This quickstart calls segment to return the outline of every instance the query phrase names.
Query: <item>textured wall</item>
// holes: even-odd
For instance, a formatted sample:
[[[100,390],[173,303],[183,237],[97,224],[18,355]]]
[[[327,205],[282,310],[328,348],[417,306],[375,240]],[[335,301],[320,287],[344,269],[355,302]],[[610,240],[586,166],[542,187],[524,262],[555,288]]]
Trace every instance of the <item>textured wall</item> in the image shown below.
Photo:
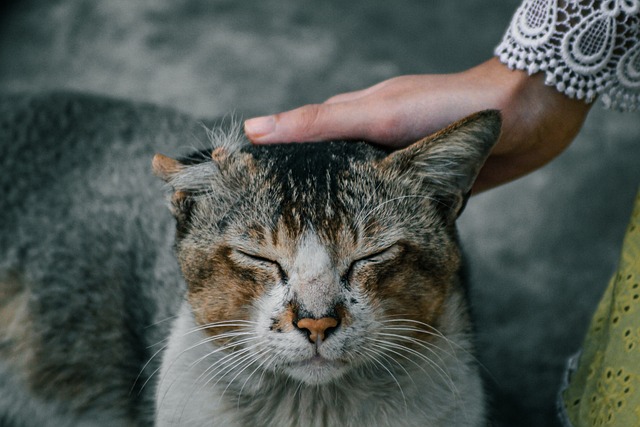
[[[23,1],[6,4],[0,10],[0,91],[38,91],[62,88],[93,92],[168,105],[199,116],[216,116],[231,113],[246,117],[322,100],[339,92],[361,88],[398,74],[457,71],[487,59],[519,1],[393,1],[230,0],[84,1]],[[617,252],[640,178],[640,113],[612,113],[596,106],[573,146],[547,167],[523,179],[472,199],[461,223],[462,235],[471,258],[481,360],[487,369],[498,419],[495,425],[552,426],[555,396],[564,358],[577,349],[593,309],[616,263]]]

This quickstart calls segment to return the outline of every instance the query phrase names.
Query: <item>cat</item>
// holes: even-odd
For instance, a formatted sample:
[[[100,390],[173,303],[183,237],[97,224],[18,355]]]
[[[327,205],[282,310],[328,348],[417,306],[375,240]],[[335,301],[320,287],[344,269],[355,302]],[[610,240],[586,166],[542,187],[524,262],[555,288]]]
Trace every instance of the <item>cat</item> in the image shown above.
[[[478,426],[484,423],[483,391],[473,351],[472,336],[455,227],[474,180],[499,133],[500,117],[494,110],[476,114],[393,154],[363,142],[333,142],[262,147],[249,145],[238,130],[222,131],[219,122],[204,122],[215,130],[207,131],[200,120],[154,105],[72,93],[0,96],[0,420],[2,426],[261,426],[367,425]],[[149,164],[154,152],[173,152],[196,143],[193,153],[177,160],[156,154],[152,168],[167,184],[152,176]],[[163,188],[170,188],[170,209],[166,209]]]
[[[174,325],[162,363],[156,399],[156,426],[479,426],[485,423],[482,384],[472,353],[471,329],[464,287],[460,279],[461,257],[454,226],[478,173],[499,135],[500,117],[494,110],[477,113],[392,154],[363,142],[335,142],[252,146],[240,134],[219,136],[212,150],[177,161],[158,153],[153,160],[154,172],[172,187],[171,208],[176,220],[176,254],[187,285],[187,294]]]
[[[174,223],[163,198],[163,184],[151,173],[150,160],[156,150],[174,150],[208,138],[199,121],[166,108],[92,95],[62,92],[31,95],[17,94],[0,96],[0,427],[153,426],[155,353],[168,332],[170,321],[178,308],[185,288],[172,249]]]

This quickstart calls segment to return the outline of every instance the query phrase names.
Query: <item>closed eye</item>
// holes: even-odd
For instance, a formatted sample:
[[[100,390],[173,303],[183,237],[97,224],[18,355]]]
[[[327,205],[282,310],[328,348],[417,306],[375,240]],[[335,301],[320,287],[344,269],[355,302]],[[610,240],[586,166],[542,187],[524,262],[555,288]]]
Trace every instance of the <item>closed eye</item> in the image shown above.
[[[287,276],[282,267],[278,262],[272,259],[268,258],[258,255],[246,252],[235,248],[233,252],[242,264],[243,263],[249,264],[252,266],[256,266],[264,268],[275,268],[277,271],[282,281],[287,281]]]
[[[400,249],[399,245],[394,244],[380,251],[375,252],[358,259],[352,262],[345,276],[350,280],[355,272],[361,267],[372,264],[379,264],[392,259],[396,257]]]

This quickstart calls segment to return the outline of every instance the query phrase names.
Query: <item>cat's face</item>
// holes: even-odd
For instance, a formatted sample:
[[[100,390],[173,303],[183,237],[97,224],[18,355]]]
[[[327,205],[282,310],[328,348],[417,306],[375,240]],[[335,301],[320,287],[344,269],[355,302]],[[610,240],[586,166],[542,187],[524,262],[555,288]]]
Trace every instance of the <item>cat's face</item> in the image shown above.
[[[484,113],[455,126],[442,134],[390,155],[363,143],[292,144],[267,147],[217,147],[209,159],[181,163],[157,156],[154,169],[174,187],[173,208],[178,222],[177,255],[188,286],[188,299],[197,321],[219,351],[232,354],[227,360],[238,365],[285,374],[308,384],[325,384],[349,371],[382,363],[386,357],[413,357],[440,338],[442,312],[452,294],[460,292],[457,280],[460,258],[455,238],[454,222],[477,173],[497,136],[500,121],[496,113]]]

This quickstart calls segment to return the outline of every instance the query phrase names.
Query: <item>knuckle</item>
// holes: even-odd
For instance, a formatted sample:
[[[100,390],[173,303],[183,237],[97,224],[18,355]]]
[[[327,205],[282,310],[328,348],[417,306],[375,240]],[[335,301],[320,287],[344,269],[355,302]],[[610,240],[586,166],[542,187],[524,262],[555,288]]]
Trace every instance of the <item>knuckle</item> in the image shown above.
[[[313,130],[318,125],[321,114],[321,106],[317,104],[311,104],[300,108],[299,114],[299,124],[301,128],[307,131]]]
[[[392,114],[378,119],[375,124],[372,125],[371,132],[374,136],[374,138],[377,142],[385,144],[393,144],[399,142],[402,125],[402,120]]]

